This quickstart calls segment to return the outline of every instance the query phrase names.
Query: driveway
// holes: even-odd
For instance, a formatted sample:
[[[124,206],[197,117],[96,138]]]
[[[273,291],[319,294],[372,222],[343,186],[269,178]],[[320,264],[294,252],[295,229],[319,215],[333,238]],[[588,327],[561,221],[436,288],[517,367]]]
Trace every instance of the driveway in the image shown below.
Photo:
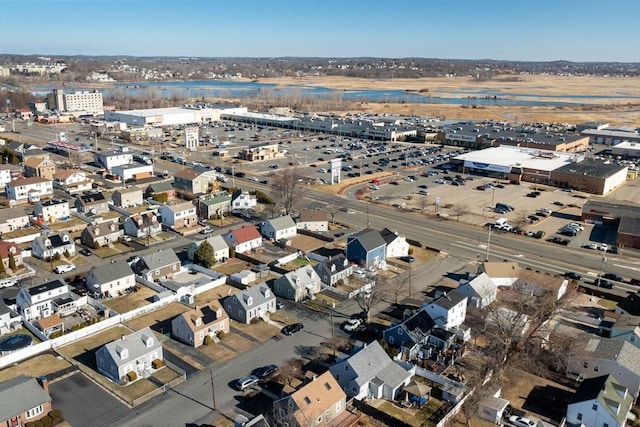
[[[61,410],[64,418],[73,426],[92,426],[96,427],[117,425],[117,420],[126,415],[129,411],[128,407],[98,386],[81,373],[77,372],[49,385],[49,391],[54,403],[54,407]]]

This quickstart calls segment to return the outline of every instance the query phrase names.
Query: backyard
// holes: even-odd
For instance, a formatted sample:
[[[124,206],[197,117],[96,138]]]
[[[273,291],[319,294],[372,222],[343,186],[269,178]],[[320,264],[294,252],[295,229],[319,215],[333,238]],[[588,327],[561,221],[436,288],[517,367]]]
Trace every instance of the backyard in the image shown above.
[[[146,327],[150,327],[159,334],[168,334],[171,330],[171,320],[177,316],[189,310],[190,308],[182,303],[174,302],[164,307],[143,315],[137,317],[126,322],[126,325],[134,330],[139,330]]]
[[[35,356],[19,363],[12,365],[0,370],[0,383],[23,374],[37,378],[44,375],[44,376],[61,370],[67,368],[72,365],[68,361],[53,354],[48,353]]]
[[[142,306],[150,304],[152,296],[157,293],[153,290],[144,286],[139,286],[137,292],[133,292],[121,297],[100,301],[105,305],[116,312],[122,314]]]

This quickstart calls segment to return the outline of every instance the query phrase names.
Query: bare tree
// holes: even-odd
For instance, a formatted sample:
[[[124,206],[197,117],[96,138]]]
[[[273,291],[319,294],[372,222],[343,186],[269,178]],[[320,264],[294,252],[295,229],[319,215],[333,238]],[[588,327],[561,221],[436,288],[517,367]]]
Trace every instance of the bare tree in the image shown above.
[[[468,206],[465,204],[459,203],[452,206],[453,213],[456,215],[456,220],[459,221],[460,216],[463,216],[470,212],[469,211]]]
[[[300,201],[303,195],[303,189],[301,185],[301,181],[302,177],[296,168],[292,167],[289,167],[276,174],[273,181],[272,180],[273,197],[277,207],[283,211],[285,215],[291,214],[295,207]]]
[[[418,199],[418,206],[420,210],[420,213],[424,213],[425,209],[427,209],[428,208],[430,204],[428,196],[423,196]]]
[[[285,385],[291,386],[296,379],[302,376],[302,372],[303,362],[301,359],[292,358],[285,361],[280,367],[279,373],[276,378],[281,383]]]
[[[523,210],[518,210],[515,214],[515,226],[519,228],[520,228],[525,224],[526,224],[528,219],[527,218],[529,214],[527,211]]]
[[[365,320],[368,321],[371,310],[383,301],[388,295],[389,288],[387,282],[375,276],[370,276],[367,272],[367,281],[371,286],[363,290],[354,296],[354,300],[365,315]]]
[[[406,295],[407,292],[410,292],[409,286],[410,282],[410,270],[406,270],[404,273],[396,275],[395,277],[390,279],[384,280],[384,285],[386,288],[388,293],[393,296],[394,302],[395,304],[399,304],[400,297]]]
[[[335,218],[338,208],[336,205],[330,204],[332,205],[327,205],[327,211],[331,217],[331,220],[332,224],[335,224]]]

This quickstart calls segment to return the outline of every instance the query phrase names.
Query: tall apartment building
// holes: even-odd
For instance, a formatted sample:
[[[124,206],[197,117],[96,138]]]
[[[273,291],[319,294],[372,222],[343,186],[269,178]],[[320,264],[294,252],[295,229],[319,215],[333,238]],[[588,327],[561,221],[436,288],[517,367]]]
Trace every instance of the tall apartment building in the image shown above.
[[[60,112],[67,111],[65,112],[84,111],[96,114],[103,114],[103,100],[102,93],[95,91],[81,91],[65,94],[62,89],[53,89],[53,99],[55,108]]]

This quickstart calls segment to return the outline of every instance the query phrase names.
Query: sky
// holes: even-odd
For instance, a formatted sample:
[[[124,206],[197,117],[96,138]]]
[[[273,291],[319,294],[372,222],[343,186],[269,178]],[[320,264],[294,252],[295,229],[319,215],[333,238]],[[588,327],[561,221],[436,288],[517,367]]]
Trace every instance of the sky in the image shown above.
[[[640,0],[0,0],[0,53],[52,55],[110,55],[208,57],[356,57],[472,59],[539,61],[555,60],[640,62]]]

